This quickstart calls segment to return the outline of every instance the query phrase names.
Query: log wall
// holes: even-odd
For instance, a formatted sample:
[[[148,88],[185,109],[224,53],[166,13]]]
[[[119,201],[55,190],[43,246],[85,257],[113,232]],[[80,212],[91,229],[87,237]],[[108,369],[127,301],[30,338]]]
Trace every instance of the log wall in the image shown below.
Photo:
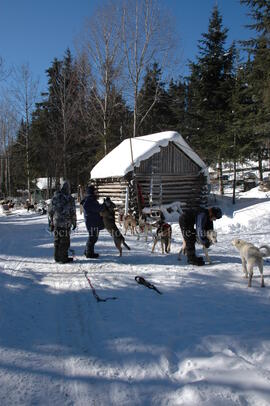
[[[182,204],[183,208],[195,208],[201,205],[207,204],[208,192],[207,182],[204,176],[200,175],[191,175],[187,176],[156,174],[152,182],[153,183],[152,190],[152,204],[155,205],[166,204],[178,201]],[[137,178],[142,190],[146,205],[150,205],[151,181],[151,176],[139,174]]]
[[[167,147],[161,147],[160,151],[144,161],[142,161],[138,169],[136,167],[136,173],[141,174],[148,174],[157,173],[187,175],[194,174],[196,176],[200,169],[198,165],[195,163],[182,151],[173,143],[170,141]]]
[[[128,181],[124,178],[108,178],[104,179],[99,179],[95,180],[95,184],[97,188],[98,192],[98,197],[101,199],[108,197],[110,197],[113,202],[119,207],[124,207],[125,204],[126,188],[128,185]]]
[[[193,175],[185,176],[162,174],[156,175],[152,182],[152,200],[150,203],[151,181],[151,176],[149,175],[138,174],[136,178],[141,188],[145,203],[146,206],[154,205],[167,204],[177,201],[181,203],[183,209],[188,208],[196,208],[202,205],[207,205],[208,193],[207,183],[205,177],[201,175]],[[129,183],[125,178],[111,180],[105,179],[96,180],[96,184],[99,198],[104,198],[109,196],[117,206],[119,208],[124,208],[125,202],[126,188]]]

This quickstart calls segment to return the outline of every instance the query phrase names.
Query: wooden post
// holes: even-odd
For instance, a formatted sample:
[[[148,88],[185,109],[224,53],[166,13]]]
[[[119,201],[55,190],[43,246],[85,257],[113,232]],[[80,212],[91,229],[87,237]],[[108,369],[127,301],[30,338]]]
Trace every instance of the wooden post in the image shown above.
[[[124,214],[126,215],[128,214],[129,204],[129,189],[127,185],[126,189],[125,202],[125,207]]]
[[[135,190],[137,203],[139,215],[139,217],[142,211],[141,204],[138,194],[138,188],[136,176],[135,169],[133,154],[132,141],[131,137],[130,139],[130,143],[131,157],[132,166],[133,168],[133,172],[134,190]]]

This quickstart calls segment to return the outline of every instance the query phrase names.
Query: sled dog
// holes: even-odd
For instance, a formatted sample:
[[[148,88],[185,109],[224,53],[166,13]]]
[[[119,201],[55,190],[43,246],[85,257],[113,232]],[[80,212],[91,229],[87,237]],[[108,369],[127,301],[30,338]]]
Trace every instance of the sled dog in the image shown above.
[[[126,243],[124,238],[120,231],[117,227],[115,223],[115,204],[111,201],[112,200],[108,197],[104,199],[105,209],[100,213],[103,218],[104,225],[107,230],[111,235],[114,241],[116,247],[119,251],[120,256],[122,256],[122,245],[123,245],[129,250],[131,249],[130,248]]]
[[[159,222],[146,215],[147,214],[143,213],[139,216],[139,231],[137,239],[139,240],[141,234],[144,234],[145,240],[146,242],[148,239],[148,235],[150,232],[150,234],[154,240],[153,232],[153,228],[157,228],[159,224]]]
[[[216,244],[217,242],[217,232],[214,230],[207,230],[206,234],[208,239],[211,243],[212,244]],[[181,254],[186,255],[187,255],[186,248],[186,242],[183,237],[183,243],[181,248],[179,252],[178,259],[181,260]],[[208,253],[208,248],[207,248],[202,244],[206,260],[209,264],[211,264],[211,260]],[[202,243],[197,239],[197,241],[200,245]]]
[[[263,264],[263,257],[270,256],[270,246],[264,245],[259,248],[248,242],[244,240],[240,239],[234,239],[231,244],[239,251],[242,263],[242,269],[245,276],[248,280],[248,287],[251,287],[253,274],[253,270],[254,266],[258,266],[261,276],[261,287],[264,287]]]
[[[131,213],[124,215],[123,219],[124,227],[124,235],[126,235],[127,231],[130,229],[132,235],[136,234],[135,233],[139,234],[138,233],[136,226],[137,226],[135,215],[134,217]]]
[[[118,212],[118,222],[120,227],[122,227],[124,219],[124,211],[121,209],[119,209]]]
[[[171,242],[172,230],[171,225],[165,222],[160,222],[160,223],[157,229],[155,237],[154,236],[154,241],[152,249],[152,253],[154,252],[155,248],[156,245],[158,241],[161,241],[161,246],[162,254],[164,254],[164,246],[165,248],[165,252],[168,253],[170,252]]]

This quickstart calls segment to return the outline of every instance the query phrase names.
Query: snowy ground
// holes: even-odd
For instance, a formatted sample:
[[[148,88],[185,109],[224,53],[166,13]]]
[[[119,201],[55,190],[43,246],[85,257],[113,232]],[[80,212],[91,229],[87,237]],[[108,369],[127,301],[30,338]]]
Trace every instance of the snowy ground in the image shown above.
[[[203,267],[187,266],[184,258],[180,263],[176,258],[181,239],[178,223],[173,224],[172,254],[151,253],[151,244],[129,235],[126,240],[132,249],[119,258],[108,233],[102,232],[96,249],[102,256],[99,260],[86,260],[82,255],[87,236],[82,217],[77,232],[72,235],[72,244],[77,256],[75,264],[60,265],[54,264],[52,238],[48,232],[46,217],[17,210],[11,216],[1,215],[0,222],[0,405],[103,405],[185,405],[244,405],[270,405],[270,335],[269,312],[270,286],[270,263],[265,261],[265,289],[260,288],[259,274],[256,269],[252,288],[247,289],[247,282],[242,275],[239,255],[231,245],[232,238],[241,237],[258,245],[270,242],[270,200],[264,195],[254,192],[242,196],[233,210],[228,197],[221,202],[226,215],[216,223],[219,243],[209,251],[214,264]],[[116,296],[117,300],[97,303],[84,274],[85,269],[100,298]],[[143,276],[162,291],[162,295],[136,283],[134,277],[138,275]]]

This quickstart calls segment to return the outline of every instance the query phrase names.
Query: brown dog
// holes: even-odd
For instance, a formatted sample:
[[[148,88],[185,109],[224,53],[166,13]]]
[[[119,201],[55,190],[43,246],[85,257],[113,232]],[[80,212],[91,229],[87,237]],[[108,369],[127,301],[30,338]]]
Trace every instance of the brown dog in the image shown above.
[[[165,247],[165,252],[168,253],[170,252],[171,242],[172,230],[171,225],[165,222],[160,222],[156,233],[156,236],[154,237],[154,241],[152,249],[152,253],[153,253],[156,245],[159,240],[161,241],[161,244],[162,254],[164,254],[164,245]]]
[[[138,232],[136,227],[137,227],[136,219],[133,215],[129,213],[129,214],[124,215],[124,221],[123,219],[124,227],[124,235],[126,235],[127,231],[130,229],[132,235],[133,235]]]
[[[130,247],[125,243],[125,240],[119,229],[117,227],[115,223],[115,205],[108,196],[104,201],[104,210],[100,213],[103,218],[104,225],[107,230],[111,235],[113,238],[116,247],[119,251],[121,257],[122,255],[122,245],[124,245],[130,251]]]

